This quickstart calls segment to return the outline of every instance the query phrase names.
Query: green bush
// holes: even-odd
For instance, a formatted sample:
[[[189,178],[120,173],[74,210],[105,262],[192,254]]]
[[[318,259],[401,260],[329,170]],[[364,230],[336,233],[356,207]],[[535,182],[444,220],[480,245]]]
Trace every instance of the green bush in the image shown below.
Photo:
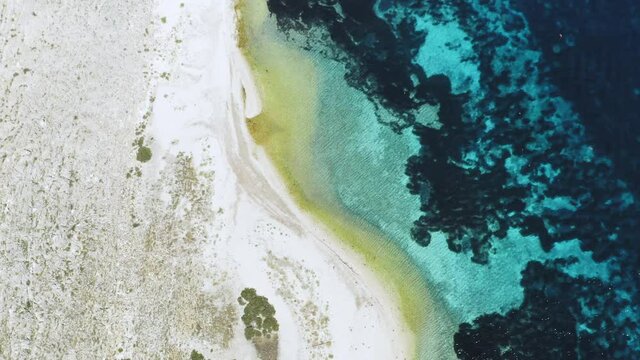
[[[249,341],[255,337],[264,336],[268,338],[275,332],[279,331],[279,325],[275,317],[275,308],[269,303],[267,298],[263,296],[257,295],[256,290],[252,288],[245,288],[241,293],[238,302],[244,306],[244,312],[241,318],[245,326],[245,336]]]
[[[205,357],[201,354],[194,350],[193,349],[190,356],[190,360],[205,360]]]
[[[139,146],[137,154],[136,159],[141,162],[146,162],[150,160],[152,156],[152,153],[150,148],[145,146]]]

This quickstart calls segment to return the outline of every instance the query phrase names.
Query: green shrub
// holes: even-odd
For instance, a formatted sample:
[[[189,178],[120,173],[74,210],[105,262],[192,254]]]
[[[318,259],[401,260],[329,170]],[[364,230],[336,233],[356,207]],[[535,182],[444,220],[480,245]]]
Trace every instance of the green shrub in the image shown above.
[[[201,354],[194,350],[193,349],[190,356],[190,360],[205,360],[205,357]]]
[[[252,288],[245,288],[241,293],[238,302],[244,306],[244,312],[241,318],[245,326],[245,336],[249,341],[255,337],[264,336],[268,338],[275,332],[279,331],[279,325],[275,317],[275,308],[271,305],[266,297],[257,295],[256,290]]]

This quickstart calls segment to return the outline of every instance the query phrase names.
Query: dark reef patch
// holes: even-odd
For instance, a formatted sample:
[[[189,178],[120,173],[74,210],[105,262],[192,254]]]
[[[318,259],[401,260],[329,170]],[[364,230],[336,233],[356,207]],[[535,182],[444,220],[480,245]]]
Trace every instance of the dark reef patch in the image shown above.
[[[629,345],[637,334],[634,329],[637,314],[633,310],[629,299],[621,301],[612,284],[599,279],[580,276],[573,278],[562,270],[574,260],[569,258],[546,263],[530,262],[523,272],[522,286],[525,290],[525,296],[522,305],[504,315],[494,314],[482,315],[471,324],[462,324],[454,338],[456,354],[461,359],[638,359],[637,348]]]
[[[333,56],[347,65],[347,82],[398,117],[390,125],[396,132],[409,127],[420,140],[421,150],[407,160],[408,191],[421,197],[421,215],[410,232],[413,239],[428,250],[432,232],[444,232],[450,251],[470,254],[471,262],[490,264],[494,245],[515,230],[523,236],[537,236],[544,251],[551,251],[557,243],[574,240],[598,262],[607,262],[609,274],[603,278],[573,272],[574,254],[543,262],[531,261],[522,274],[523,304],[503,314],[484,314],[472,322],[461,324],[453,342],[460,359],[640,359],[640,219],[640,206],[636,200],[640,193],[640,84],[640,4],[626,0],[613,3],[602,0],[557,2],[539,0],[506,2],[435,0],[431,1],[269,0],[269,7],[283,30],[312,33],[314,28],[322,28],[329,37],[314,39],[339,48]],[[480,73],[479,87],[453,94],[450,74],[431,74],[417,63],[416,57],[429,32],[415,29],[419,20],[427,18],[437,24],[453,23],[467,34],[475,55],[462,60]],[[415,121],[419,108],[426,104],[438,104],[441,129],[428,128]]]
[[[517,0],[514,8],[525,15],[532,33],[532,39],[544,54],[545,66],[543,70],[560,90],[562,97],[570,101],[580,114],[592,144],[602,153],[612,159],[616,172],[630,184],[640,184],[640,118],[640,51],[638,47],[640,40],[640,2],[631,0],[603,1],[578,1],[552,2],[540,0]]]

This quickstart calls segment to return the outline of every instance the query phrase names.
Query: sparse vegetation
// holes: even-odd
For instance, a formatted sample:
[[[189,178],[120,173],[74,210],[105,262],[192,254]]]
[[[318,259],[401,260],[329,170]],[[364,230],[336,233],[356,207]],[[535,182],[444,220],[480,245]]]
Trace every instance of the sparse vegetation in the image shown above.
[[[147,121],[151,114],[151,108],[143,116],[143,120],[136,128],[135,133],[136,137],[132,144],[133,147],[137,149],[136,159],[141,162],[146,162],[150,160],[152,156],[151,149],[147,146],[145,146],[145,139],[144,134],[147,125],[146,121]],[[136,166],[135,174],[139,176],[142,174]],[[127,177],[131,177],[134,173],[131,169],[127,176]],[[150,100],[152,104],[155,98],[152,97]]]
[[[81,2],[36,7],[37,16],[23,7],[0,4],[0,24],[5,34],[0,45],[5,71],[2,76],[3,94],[0,98],[0,127],[2,136],[0,198],[12,200],[11,212],[0,211],[0,237],[12,246],[2,246],[3,255],[20,261],[0,261],[3,272],[15,286],[3,286],[0,293],[11,302],[3,303],[3,312],[12,315],[10,322],[3,317],[0,327],[0,359],[38,359],[67,357],[71,348],[86,358],[119,359],[137,358],[202,359],[231,359],[235,355],[229,345],[238,333],[239,306],[235,303],[235,280],[224,264],[202,262],[200,248],[211,241],[220,220],[213,218],[218,207],[211,200],[214,189],[212,152],[202,149],[211,142],[207,137],[187,147],[198,159],[197,164],[171,156],[149,178],[139,179],[144,168],[160,158],[148,128],[154,115],[154,98],[144,94],[158,93],[155,80],[162,71],[155,60],[162,58],[168,70],[187,60],[174,51],[176,34],[192,34],[210,26],[175,17],[167,27],[159,23],[155,5],[145,2],[122,2],[105,13],[95,3]],[[135,342],[129,342],[117,329],[123,318],[128,318],[135,312]],[[95,304],[109,303],[116,293],[118,304],[107,313]],[[99,274],[105,288],[92,291],[93,274]],[[170,342],[154,333],[157,328],[170,329]],[[97,19],[91,32],[84,31],[85,19]],[[37,278],[24,263],[39,263]],[[176,199],[176,207],[166,206],[165,193]],[[80,332],[97,341],[77,341]],[[38,242],[39,235],[56,242]],[[158,296],[158,289],[168,289],[166,296]],[[202,283],[215,283],[202,292]],[[165,77],[172,80],[177,75],[166,73]],[[51,309],[50,300],[60,305]],[[154,53],[144,55],[143,48]],[[27,338],[30,346],[23,346]]]

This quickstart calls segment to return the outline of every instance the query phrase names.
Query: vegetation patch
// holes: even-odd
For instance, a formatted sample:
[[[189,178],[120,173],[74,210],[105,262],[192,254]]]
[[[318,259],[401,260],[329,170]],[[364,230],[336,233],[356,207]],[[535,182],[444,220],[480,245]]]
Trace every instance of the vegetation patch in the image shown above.
[[[279,325],[275,317],[275,310],[266,297],[257,295],[256,290],[252,288],[245,288],[238,299],[239,304],[244,306],[244,313],[241,319],[245,325],[245,337],[250,340],[260,337],[264,337],[268,339],[279,330]]]
[[[150,160],[152,156],[152,153],[150,148],[146,146],[143,145],[139,147],[137,152],[136,159],[141,162],[146,162]]]
[[[200,353],[195,350],[192,350],[190,357],[190,360],[205,360],[205,357]]]

